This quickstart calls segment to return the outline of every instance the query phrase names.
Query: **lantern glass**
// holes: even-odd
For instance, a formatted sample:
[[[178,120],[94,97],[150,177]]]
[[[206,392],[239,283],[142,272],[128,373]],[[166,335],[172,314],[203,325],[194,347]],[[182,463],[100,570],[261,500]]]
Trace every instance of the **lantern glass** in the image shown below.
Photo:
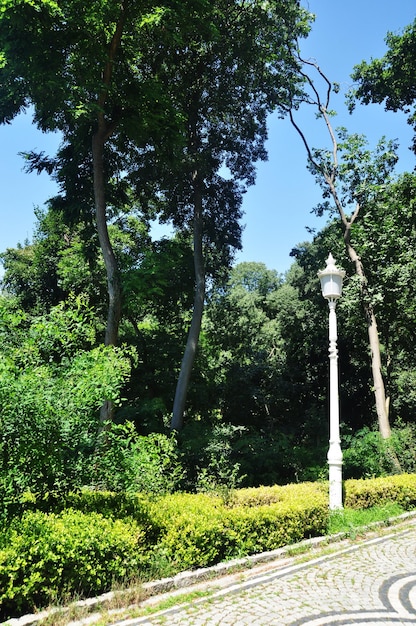
[[[322,294],[324,298],[329,299],[336,299],[341,296],[342,288],[342,276],[334,274],[329,274],[321,277],[321,282]]]
[[[333,258],[331,253],[326,261],[327,267],[323,270],[318,272],[318,276],[320,280],[323,297],[329,300],[333,300],[337,299],[341,296],[343,279],[345,275],[345,271],[336,267],[334,258]]]

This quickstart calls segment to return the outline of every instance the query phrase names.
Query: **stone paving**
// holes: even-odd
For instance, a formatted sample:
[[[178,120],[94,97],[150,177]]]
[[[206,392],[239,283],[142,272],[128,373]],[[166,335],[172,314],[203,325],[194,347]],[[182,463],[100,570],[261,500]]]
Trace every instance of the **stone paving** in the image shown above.
[[[263,571],[254,570],[251,575],[229,577],[230,583],[222,588],[215,588],[215,581],[211,582],[211,592],[208,599],[204,597],[150,616],[114,622],[114,626],[148,626],[153,625],[180,626],[299,626],[404,625],[416,625],[416,526],[414,522],[401,530],[392,531],[387,535],[365,540],[303,563],[276,564]]]

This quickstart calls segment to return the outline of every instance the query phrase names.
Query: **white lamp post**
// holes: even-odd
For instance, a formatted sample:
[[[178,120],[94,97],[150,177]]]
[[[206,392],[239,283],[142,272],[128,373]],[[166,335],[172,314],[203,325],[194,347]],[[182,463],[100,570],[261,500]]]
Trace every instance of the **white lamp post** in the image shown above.
[[[329,447],[327,458],[329,467],[329,508],[333,510],[343,508],[342,499],[342,453],[340,443],[339,421],[338,370],[337,331],[336,311],[335,313],[337,299],[341,296],[343,279],[345,275],[345,271],[336,267],[334,259],[330,253],[326,263],[326,268],[318,273],[321,284],[323,298],[328,299],[329,309],[329,350],[330,372],[330,424]]]

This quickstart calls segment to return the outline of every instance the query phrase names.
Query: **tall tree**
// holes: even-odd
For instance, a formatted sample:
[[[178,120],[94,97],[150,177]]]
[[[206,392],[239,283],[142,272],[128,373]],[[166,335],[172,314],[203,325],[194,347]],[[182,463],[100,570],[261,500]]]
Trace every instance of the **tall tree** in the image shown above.
[[[85,176],[90,177],[89,200],[95,207],[95,222],[106,270],[109,299],[105,343],[117,345],[121,310],[121,291],[119,270],[108,230],[108,203],[110,179],[120,173],[121,163],[110,163],[108,151],[116,129],[136,124],[135,139],[139,136],[145,123],[143,119],[143,104],[146,80],[140,70],[141,36],[145,25],[156,22],[163,9],[142,3],[114,0],[85,3],[77,0],[65,1],[57,3],[52,0],[40,0],[36,2],[3,0],[0,21],[0,37],[2,94],[0,104],[0,120],[9,123],[15,115],[30,105],[34,106],[34,120],[40,129],[45,131],[58,130],[63,133],[64,143],[57,166],[61,168],[61,181],[66,192],[69,177],[62,175],[62,169],[75,162],[69,175],[76,178],[76,169],[86,165]],[[66,149],[66,162],[62,161]]]
[[[374,198],[367,204],[363,218],[356,223],[354,230],[354,239],[365,264],[372,297],[377,316],[380,339],[382,348],[383,372],[386,385],[387,400],[391,408],[391,417],[406,420],[413,419],[414,405],[414,377],[412,373],[414,366],[414,330],[416,269],[415,258],[415,227],[414,218],[416,179],[414,173],[405,173],[391,183],[380,186]]]
[[[362,302],[367,324],[376,409],[380,432],[383,438],[389,438],[391,433],[382,367],[379,335],[374,305],[363,260],[355,246],[353,238],[353,225],[365,210],[367,205],[374,200],[378,188],[388,181],[397,160],[396,147],[394,143],[381,140],[375,152],[371,154],[366,148],[366,140],[361,136],[353,135],[349,138],[345,129],[340,130],[340,142],[331,124],[330,98],[333,86],[315,62],[305,61],[299,56],[300,69],[305,81],[304,93],[295,95],[289,113],[291,121],[301,138],[306,150],[309,168],[323,189],[324,202],[316,208],[319,214],[331,208],[330,197],[342,224],[345,247],[359,281]],[[312,149],[305,134],[296,122],[294,112],[302,102],[306,102],[315,108],[319,117],[323,120],[330,137],[331,150]],[[318,77],[324,81],[325,93],[323,98],[311,73],[316,70]]]
[[[266,115],[287,101],[289,87],[295,83],[295,66],[288,42],[294,42],[296,37],[307,33],[309,16],[293,0],[277,0],[265,3],[258,1],[247,3],[216,0],[196,11],[183,4],[183,14],[167,25],[179,34],[176,46],[158,40],[153,56],[157,65],[161,59],[158,77],[184,123],[182,141],[170,155],[163,146],[152,156],[165,202],[163,218],[172,220],[175,227],[192,233],[195,271],[195,292],[193,312],[175,395],[171,425],[172,430],[182,429],[187,392],[201,328],[207,277],[230,265],[233,249],[240,247],[240,224],[242,195],[246,187],[254,182],[255,174],[254,165],[257,160],[266,158],[264,143],[267,136]],[[178,19],[187,26],[180,31]]]
[[[294,81],[294,68],[287,42],[307,32],[307,13],[299,8],[295,0],[258,1],[249,3],[217,1],[167,2],[161,7],[129,0],[94,1],[86,5],[80,0],[56,2],[52,0],[4,0],[0,20],[0,47],[3,90],[0,102],[0,121],[7,122],[31,103],[35,109],[35,121],[42,130],[61,130],[76,163],[86,163],[86,174],[92,181],[96,225],[106,269],[109,301],[106,332],[106,344],[117,344],[121,307],[121,292],[119,271],[107,227],[110,177],[120,187],[126,179],[125,172],[133,169],[131,163],[157,144],[156,159],[170,151],[171,159],[163,164],[180,180],[179,186],[168,185],[171,204],[166,213],[176,224],[191,223],[194,237],[196,288],[193,319],[180,375],[172,428],[180,428],[188,383],[200,328],[205,288],[205,272],[202,242],[209,222],[214,236],[209,240],[217,254],[238,244],[238,227],[228,228],[239,216],[242,190],[237,181],[253,182],[253,161],[264,157],[265,117],[285,96],[287,85]],[[230,181],[217,175],[224,161],[231,173]],[[159,199],[167,187],[162,183],[152,189]],[[136,192],[148,185],[142,175],[136,182]],[[225,219],[219,203],[227,205],[230,217]],[[83,142],[85,136],[91,144],[87,149]],[[155,24],[158,28],[157,38],[152,35]]]
[[[121,286],[119,269],[108,229],[108,198],[115,195],[109,180],[123,187],[122,174],[124,167],[122,160],[111,160],[110,155],[120,154],[115,143],[117,130],[119,146],[129,140],[145,143],[148,133],[143,130],[150,122],[143,115],[154,95],[145,69],[141,64],[143,40],[163,13],[165,7],[155,7],[150,3],[139,3],[128,0],[94,0],[86,4],[81,0],[56,2],[52,0],[17,0],[3,0],[0,18],[0,45],[1,73],[0,122],[10,122],[17,113],[30,106],[34,106],[34,121],[42,131],[62,131],[64,139],[58,160],[51,164],[46,161],[46,167],[58,168],[64,193],[70,192],[69,178],[78,178],[77,168],[84,167],[83,180],[87,179],[87,202],[95,208],[95,223],[106,271],[108,296],[108,310],[105,337],[105,345],[117,345],[121,310]],[[103,411],[103,421],[111,417],[111,407]]]
[[[350,109],[353,110],[356,100],[365,104],[374,103],[384,103],[386,110],[396,111],[400,110],[409,114],[408,122],[416,130],[416,83],[415,79],[416,69],[416,18],[413,23],[408,25],[401,34],[388,32],[385,40],[388,49],[385,55],[379,59],[373,59],[369,62],[363,61],[354,67],[352,78],[358,83],[348,94]],[[413,150],[416,154],[416,134],[413,139]]]

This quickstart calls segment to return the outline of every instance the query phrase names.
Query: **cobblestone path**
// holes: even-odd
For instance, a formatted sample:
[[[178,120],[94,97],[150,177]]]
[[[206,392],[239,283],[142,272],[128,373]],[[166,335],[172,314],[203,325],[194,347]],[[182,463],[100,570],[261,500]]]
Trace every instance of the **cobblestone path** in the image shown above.
[[[208,599],[201,599],[146,617],[117,622],[121,626],[163,625],[170,626],[249,626],[283,626],[404,625],[416,625],[416,525],[400,531],[352,545],[331,554],[293,565],[272,567],[266,572],[250,575],[240,582],[237,578],[228,587],[218,590],[213,590]]]

